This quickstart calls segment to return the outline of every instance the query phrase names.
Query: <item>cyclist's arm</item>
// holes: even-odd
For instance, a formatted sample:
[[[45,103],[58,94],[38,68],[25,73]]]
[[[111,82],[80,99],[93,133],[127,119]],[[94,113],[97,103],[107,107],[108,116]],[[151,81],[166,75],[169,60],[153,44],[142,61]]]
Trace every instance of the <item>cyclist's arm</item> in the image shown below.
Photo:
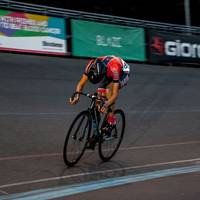
[[[81,92],[88,79],[88,78],[84,73],[83,75],[78,83],[76,87],[76,92]]]
[[[111,93],[112,91],[112,94],[110,98],[106,101],[104,105],[101,109],[101,112],[104,113],[105,113],[108,107],[109,106],[110,106],[115,103],[116,98],[117,99],[119,91],[119,83],[117,82],[115,83],[113,83],[112,89]]]
[[[76,90],[74,91],[78,92],[81,92],[88,79],[88,78],[84,73],[80,80],[77,84],[76,86]],[[72,96],[69,100],[69,103],[72,105],[77,103],[79,101],[80,95],[81,94],[76,94],[72,99]]]
[[[113,104],[117,98],[119,93],[119,83],[118,82],[114,82],[112,88],[112,92],[111,96],[106,103],[106,105],[107,107]]]

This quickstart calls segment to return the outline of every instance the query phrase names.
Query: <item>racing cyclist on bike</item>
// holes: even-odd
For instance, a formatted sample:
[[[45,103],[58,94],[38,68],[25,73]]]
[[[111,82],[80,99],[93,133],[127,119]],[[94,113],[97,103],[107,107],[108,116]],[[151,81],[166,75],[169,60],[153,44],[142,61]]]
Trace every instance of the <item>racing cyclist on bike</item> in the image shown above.
[[[119,93],[119,90],[125,86],[128,82],[130,74],[130,68],[129,66],[122,58],[111,55],[112,56],[106,56],[98,57],[95,59],[90,60],[85,69],[85,71],[80,80],[77,84],[76,87],[75,94],[74,96],[70,98],[69,103],[72,105],[76,104],[79,100],[80,96],[78,93],[82,91],[85,85],[88,80],[92,83],[95,84],[99,84],[98,86],[97,93],[99,97],[106,97],[106,101],[104,103],[99,109],[100,112],[104,113],[106,112],[108,107],[112,108],[108,115],[107,121],[108,125],[108,129],[112,129],[113,125],[115,125],[116,121],[115,117],[114,116],[114,105]]]

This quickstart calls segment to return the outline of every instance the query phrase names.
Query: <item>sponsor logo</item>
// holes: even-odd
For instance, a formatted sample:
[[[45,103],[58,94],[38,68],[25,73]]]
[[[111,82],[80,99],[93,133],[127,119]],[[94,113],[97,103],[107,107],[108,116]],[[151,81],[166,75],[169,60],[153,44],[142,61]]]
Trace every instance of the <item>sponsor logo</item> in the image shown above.
[[[126,73],[129,73],[130,71],[130,66],[129,65],[125,63],[125,65],[123,65],[122,71]]]
[[[175,41],[166,41],[165,44],[165,51],[166,55],[171,56],[191,58],[200,58],[200,44],[193,43],[195,44],[185,42],[181,42],[181,40],[177,40]]]
[[[160,37],[154,36],[156,37],[152,37],[150,45],[151,51],[155,54],[159,55],[163,55],[165,50],[164,49],[164,42],[162,38]]]
[[[57,47],[62,48],[63,46],[63,44],[52,42],[42,41],[42,45],[46,47],[46,46],[51,47]]]
[[[108,45],[108,47],[121,48],[122,46],[121,42],[122,38],[120,37],[118,37],[114,36],[110,37],[103,35],[97,35],[96,38],[96,45],[99,46],[107,47]]]
[[[150,43],[150,47],[151,53],[156,54],[154,55],[167,56],[179,57],[190,58],[200,58],[200,44],[196,43],[184,42],[180,40],[168,40],[164,41],[164,39],[160,37],[154,36],[153,38],[152,36]]]

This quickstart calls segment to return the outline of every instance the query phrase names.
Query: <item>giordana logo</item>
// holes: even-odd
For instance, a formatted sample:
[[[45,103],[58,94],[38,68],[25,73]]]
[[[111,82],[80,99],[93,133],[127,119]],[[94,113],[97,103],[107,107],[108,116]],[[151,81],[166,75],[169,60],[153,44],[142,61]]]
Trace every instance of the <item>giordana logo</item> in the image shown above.
[[[188,57],[195,58],[200,58],[200,44],[194,44],[183,42],[180,41],[182,40],[176,40],[174,41],[166,41],[165,44],[165,54],[169,56],[183,57],[190,58]]]
[[[150,48],[152,53],[158,55],[163,55],[176,57],[193,58],[200,58],[200,44],[195,43],[183,42],[180,40],[173,40],[164,41],[164,39],[160,37],[155,36],[151,38]]]
[[[164,53],[164,42],[162,38],[160,37],[154,36],[156,37],[152,37],[151,40],[150,46],[151,50],[154,54],[161,55],[165,54]]]

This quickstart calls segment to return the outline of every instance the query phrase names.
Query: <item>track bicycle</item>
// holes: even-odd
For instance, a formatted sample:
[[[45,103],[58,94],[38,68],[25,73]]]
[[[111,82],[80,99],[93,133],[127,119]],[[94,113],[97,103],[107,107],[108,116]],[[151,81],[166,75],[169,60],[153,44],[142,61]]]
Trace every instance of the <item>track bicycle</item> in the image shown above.
[[[125,129],[125,115],[122,109],[116,109],[114,113],[116,119],[116,123],[109,132],[105,131],[104,127],[106,126],[107,122],[107,117],[109,112],[111,108],[109,107],[105,114],[100,113],[97,107],[97,102],[103,104],[105,100],[99,98],[96,93],[92,94],[81,92],[77,94],[83,95],[91,99],[88,109],[81,112],[76,116],[71,125],[66,136],[63,151],[63,158],[66,165],[70,167],[73,166],[80,160],[91,141],[95,142],[95,147],[98,143],[98,152],[100,157],[103,161],[107,161],[111,159],[116,153],[122,141]]]

